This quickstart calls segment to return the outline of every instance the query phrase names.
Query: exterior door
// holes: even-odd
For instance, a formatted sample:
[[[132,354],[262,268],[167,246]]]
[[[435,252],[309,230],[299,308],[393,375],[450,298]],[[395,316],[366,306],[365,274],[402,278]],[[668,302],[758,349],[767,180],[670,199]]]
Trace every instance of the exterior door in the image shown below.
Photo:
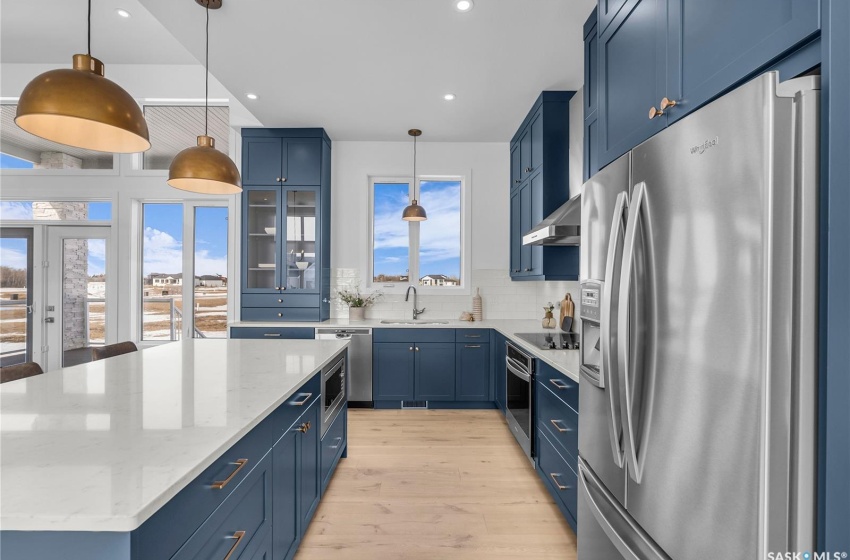
[[[110,254],[110,228],[106,226],[84,226],[76,227],[52,226],[47,228],[47,257],[45,275],[45,294],[43,314],[44,338],[46,342],[46,363],[41,364],[45,370],[71,366],[91,361],[91,347],[117,342],[115,277],[116,267]]]
[[[0,231],[0,250],[2,250],[2,262],[0,268],[0,324],[2,328],[0,335],[0,367],[3,367],[33,360],[33,228],[24,228],[2,227]]]

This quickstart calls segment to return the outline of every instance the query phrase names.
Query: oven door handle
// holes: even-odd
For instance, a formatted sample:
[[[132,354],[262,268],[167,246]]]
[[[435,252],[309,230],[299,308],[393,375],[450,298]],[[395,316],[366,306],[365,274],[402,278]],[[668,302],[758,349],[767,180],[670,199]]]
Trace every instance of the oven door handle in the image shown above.
[[[510,372],[524,380],[530,383],[531,381],[531,377],[529,373],[522,371],[514,366],[510,358],[506,357],[506,364],[507,368]]]

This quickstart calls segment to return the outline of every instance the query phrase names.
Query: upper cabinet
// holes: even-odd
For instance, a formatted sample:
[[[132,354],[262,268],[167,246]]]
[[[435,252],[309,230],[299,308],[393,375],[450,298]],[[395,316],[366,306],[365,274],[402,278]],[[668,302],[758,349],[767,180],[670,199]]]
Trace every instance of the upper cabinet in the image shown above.
[[[597,118],[589,122],[587,118],[593,111],[591,106],[586,106],[586,137],[589,124],[599,128],[587,152],[586,167],[591,172],[605,165],[672,123],[749,78],[765,70],[817,36],[820,28],[819,0],[746,0],[722,2],[707,2],[700,0],[600,0],[594,33],[590,19],[585,26],[586,91],[596,88]],[[595,52],[598,73],[594,76],[593,56]],[[589,164],[598,150],[597,165]]]
[[[594,10],[584,25],[584,42],[585,46],[584,61],[584,79],[585,85],[583,95],[583,111],[584,115],[583,136],[583,181],[586,181],[599,170],[598,145],[598,55],[598,32],[597,11]]]
[[[526,246],[522,244],[522,236],[570,198],[569,182],[569,101],[575,92],[547,92],[540,95],[511,141],[510,152],[511,159],[510,194],[510,275],[513,280],[576,280],[578,276],[578,247],[552,246]]]
[[[320,321],[329,317],[330,220],[330,141],[322,129],[243,129],[243,175],[246,179],[243,193],[242,317],[246,321]]]

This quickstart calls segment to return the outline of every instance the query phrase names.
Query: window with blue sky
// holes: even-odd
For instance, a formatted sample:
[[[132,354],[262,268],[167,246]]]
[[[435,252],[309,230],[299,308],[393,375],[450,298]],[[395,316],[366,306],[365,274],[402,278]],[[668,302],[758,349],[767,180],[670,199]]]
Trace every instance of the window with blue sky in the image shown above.
[[[419,201],[428,213],[428,220],[421,222],[406,222],[401,219],[403,210],[410,202],[412,195],[409,182],[377,182],[373,184],[374,213],[373,218],[373,263],[372,280],[376,283],[408,282],[423,286],[459,286],[461,282],[462,229],[461,192],[461,180],[420,180],[418,189]]]

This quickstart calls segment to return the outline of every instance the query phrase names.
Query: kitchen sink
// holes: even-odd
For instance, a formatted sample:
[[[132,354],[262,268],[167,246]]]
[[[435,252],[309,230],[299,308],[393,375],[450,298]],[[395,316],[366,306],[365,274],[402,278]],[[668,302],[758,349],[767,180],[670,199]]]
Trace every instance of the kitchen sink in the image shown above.
[[[448,324],[448,321],[436,321],[404,320],[382,320],[380,324],[395,325],[443,325]]]

